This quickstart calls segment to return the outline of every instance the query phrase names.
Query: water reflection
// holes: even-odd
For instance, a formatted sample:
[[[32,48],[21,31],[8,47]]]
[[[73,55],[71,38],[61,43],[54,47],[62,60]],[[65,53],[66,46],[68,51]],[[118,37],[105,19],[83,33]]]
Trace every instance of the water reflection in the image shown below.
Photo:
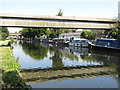
[[[56,45],[50,45],[48,46],[51,54],[58,52],[59,52],[60,55],[62,59],[69,59],[71,61],[75,61],[73,60],[78,61],[79,59],[78,55],[77,55],[72,52],[71,53],[71,49],[70,51],[68,47],[67,47]]]
[[[52,44],[50,45],[45,43],[29,42],[20,42],[18,43],[22,46],[22,50],[25,51],[23,52],[33,58],[35,60],[42,60],[47,57],[49,58],[48,63],[51,59],[52,61],[52,66],[50,67],[57,68],[61,68],[67,65],[69,66],[70,62],[73,63],[70,65],[82,65],[86,63],[86,65],[90,65],[92,62],[94,66],[95,63],[97,63],[101,65],[105,65],[115,69],[118,74],[119,72],[119,66],[120,66],[119,64],[120,54],[116,53],[112,53],[110,52],[106,53],[98,51],[89,51],[89,49],[87,48],[71,47],[67,47],[60,45],[56,45]]]
[[[35,42],[18,42],[20,43],[16,43],[14,46],[13,52],[14,56],[19,58],[19,62],[21,66],[21,69],[29,69],[30,66],[31,70],[33,68],[49,68],[58,69],[66,67],[86,66],[91,66],[98,65],[105,66],[111,69],[115,73],[110,76],[115,79],[119,82],[120,76],[120,55],[119,53],[107,52],[108,53],[104,52],[96,51],[92,51],[87,48],[72,47],[64,46],[60,45],[50,44]],[[64,73],[63,72],[62,70],[60,74]],[[43,73],[47,76],[43,71]],[[51,71],[49,74],[49,76],[51,72],[52,73]]]
[[[46,56],[47,58],[48,48],[41,46],[40,45],[33,42],[28,42],[30,43],[26,42],[23,42],[25,43],[21,43],[23,51],[28,55],[32,57],[33,59],[37,60],[41,60],[45,58]]]
[[[17,45],[22,47],[23,52],[20,54],[25,53],[25,55],[28,55],[33,59],[31,60],[40,60],[41,62],[36,64],[39,64],[39,66],[42,66],[41,63],[42,62],[45,60],[46,64],[47,67],[60,68],[68,66],[73,66],[80,65],[84,66],[85,65],[104,65],[113,67],[118,69],[119,65],[118,65],[120,61],[119,62],[120,55],[115,53],[107,53],[96,51],[91,51],[87,48],[71,47],[67,47],[66,45],[66,47],[62,45],[49,44],[36,42],[19,42]],[[17,46],[13,46],[15,47],[13,51],[14,55],[20,52],[15,52],[16,49],[20,49],[21,48],[17,48]],[[18,54],[17,57],[19,57],[19,60],[20,62],[22,58]],[[53,65],[47,65],[47,63],[51,63]],[[26,59],[29,61],[32,59],[30,59]],[[26,58],[26,57],[27,56],[23,57]],[[23,61],[22,63],[24,63]],[[34,69],[34,66],[33,67]]]
[[[51,58],[53,62],[52,64],[52,68],[57,68],[55,69],[60,68],[64,67],[64,65],[62,61],[62,53],[58,50],[57,49],[54,53],[54,54]]]

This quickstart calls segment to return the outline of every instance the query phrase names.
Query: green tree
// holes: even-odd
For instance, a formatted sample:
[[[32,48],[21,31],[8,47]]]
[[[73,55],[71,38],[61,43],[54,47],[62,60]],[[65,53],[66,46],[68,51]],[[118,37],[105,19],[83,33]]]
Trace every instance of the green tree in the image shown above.
[[[54,28],[53,28],[49,30],[50,34],[49,32],[49,38],[58,38],[59,36],[59,34],[63,33],[67,33],[71,31],[72,30],[66,29]],[[59,11],[57,15],[55,16],[63,16],[63,14],[62,9],[59,9]]]
[[[63,14],[62,9],[59,9],[59,11],[57,15],[58,16],[63,16]]]
[[[0,33],[1,37],[0,38],[1,40],[5,40],[9,35],[9,31],[8,31],[7,27],[1,27],[0,29]]]
[[[58,29],[56,29],[55,27],[54,29],[50,29],[51,33],[50,32],[49,38],[58,38],[59,34],[61,34],[63,30],[63,29],[56,28]],[[61,9],[59,9],[59,11],[57,15],[55,16],[63,16],[63,13]]]
[[[54,29],[50,29],[51,34],[50,32],[49,37],[50,38],[58,38],[59,36],[59,34],[63,33],[67,33],[71,31],[68,29],[64,29],[56,28],[52,28]],[[63,16],[63,14],[62,9],[59,9],[59,11],[57,15],[55,16]]]
[[[57,38],[57,35],[55,33],[51,33],[49,36],[49,38]]]
[[[37,36],[46,35],[50,34],[46,31],[48,31],[47,28],[23,28],[21,32],[22,36],[26,37],[27,38],[34,39],[36,35]]]
[[[59,29],[53,28],[49,30],[50,34],[49,33],[49,38],[58,38],[59,34],[63,33],[62,32],[62,29]]]
[[[81,33],[81,37],[89,40],[94,40],[95,38],[95,33],[89,30],[83,30]]]
[[[108,33],[108,36],[113,38],[117,39],[119,34],[120,34],[120,21],[117,21],[116,23]]]
[[[68,29],[64,29],[64,33],[69,33],[71,31]]]

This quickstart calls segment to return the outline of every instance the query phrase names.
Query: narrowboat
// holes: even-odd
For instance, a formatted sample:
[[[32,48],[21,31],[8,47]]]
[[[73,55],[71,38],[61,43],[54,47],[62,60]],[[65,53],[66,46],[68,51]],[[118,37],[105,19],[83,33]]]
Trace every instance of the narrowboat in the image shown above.
[[[55,43],[64,43],[64,39],[57,38],[53,38],[52,42]]]
[[[98,39],[93,43],[89,43],[89,47],[94,50],[99,50],[97,49],[101,50],[105,50],[104,51],[106,50],[109,51],[115,51],[120,52],[120,40],[114,39],[106,39],[102,38],[104,39]]]
[[[88,47],[88,40],[86,39],[73,39],[70,43],[69,41],[69,45],[72,46],[84,47]]]

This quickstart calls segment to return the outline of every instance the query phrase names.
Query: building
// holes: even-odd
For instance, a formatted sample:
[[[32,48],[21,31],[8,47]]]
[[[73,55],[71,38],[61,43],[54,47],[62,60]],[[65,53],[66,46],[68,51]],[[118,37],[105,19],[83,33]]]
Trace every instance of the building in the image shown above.
[[[120,0],[118,3],[118,18],[120,21]]]
[[[81,35],[82,29],[77,29],[76,32],[72,33],[64,33],[59,35],[60,40],[61,39],[65,39],[70,40],[72,38],[81,38],[80,33]]]
[[[19,39],[21,34],[19,33],[10,33],[8,39],[11,39],[9,38],[14,39]]]

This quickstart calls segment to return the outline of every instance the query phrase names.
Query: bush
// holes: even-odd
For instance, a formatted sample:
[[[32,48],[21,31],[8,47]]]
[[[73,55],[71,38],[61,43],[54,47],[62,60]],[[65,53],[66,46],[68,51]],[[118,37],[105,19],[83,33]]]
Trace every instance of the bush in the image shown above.
[[[1,39],[0,37],[1,40],[5,40],[7,38],[7,34],[5,33],[0,33],[1,35]]]
[[[89,30],[84,30],[83,32],[82,30],[81,37],[89,40],[94,40],[95,38],[95,33]]]
[[[113,26],[109,32],[108,31],[108,36],[116,39],[120,37],[118,37],[120,33],[120,22],[118,20],[115,25],[114,24],[114,28]]]

